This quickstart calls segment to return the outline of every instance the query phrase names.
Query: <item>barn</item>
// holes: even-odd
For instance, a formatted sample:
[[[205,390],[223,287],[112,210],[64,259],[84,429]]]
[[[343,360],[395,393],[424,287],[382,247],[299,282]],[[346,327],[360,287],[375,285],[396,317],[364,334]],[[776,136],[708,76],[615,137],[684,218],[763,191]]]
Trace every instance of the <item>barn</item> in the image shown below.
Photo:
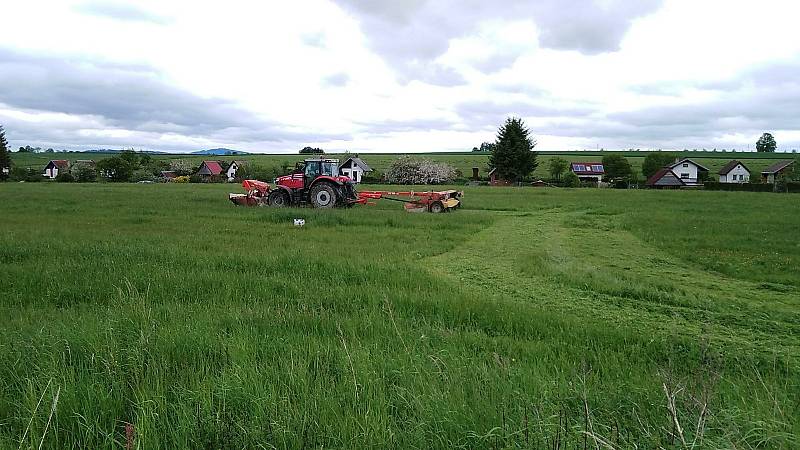
[[[786,174],[791,173],[793,169],[794,161],[792,160],[785,160],[774,163],[770,166],[764,170],[761,174],[762,178],[762,182],[769,183],[775,183],[776,178]]]

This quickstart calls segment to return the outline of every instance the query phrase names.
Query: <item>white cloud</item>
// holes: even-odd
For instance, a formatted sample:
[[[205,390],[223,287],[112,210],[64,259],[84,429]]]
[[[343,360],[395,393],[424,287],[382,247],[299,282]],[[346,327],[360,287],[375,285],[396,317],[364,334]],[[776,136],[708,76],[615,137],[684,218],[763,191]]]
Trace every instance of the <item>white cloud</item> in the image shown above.
[[[653,0],[637,5],[619,0],[576,0],[572,2],[516,2],[505,12],[481,6],[486,2],[402,2],[305,0],[300,2],[196,2],[176,0],[106,1],[31,0],[6,4],[0,38],[0,119],[13,145],[43,145],[68,148],[107,145],[179,150],[222,145],[253,151],[293,152],[306,145],[362,151],[420,151],[469,149],[492,136],[506,113],[522,115],[537,136],[542,149],[594,148],[745,147],[763,131],[774,131],[781,147],[797,146],[800,125],[789,114],[796,112],[786,100],[800,98],[800,84],[774,77],[800,67],[800,42],[791,32],[800,7],[790,0],[736,1]]]

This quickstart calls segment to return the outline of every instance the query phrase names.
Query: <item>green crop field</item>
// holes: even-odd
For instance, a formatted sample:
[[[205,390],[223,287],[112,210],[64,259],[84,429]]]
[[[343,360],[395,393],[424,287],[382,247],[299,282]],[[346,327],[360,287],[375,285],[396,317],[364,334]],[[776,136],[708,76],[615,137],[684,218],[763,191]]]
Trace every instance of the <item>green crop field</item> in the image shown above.
[[[395,202],[342,210],[236,208],[228,202],[226,192],[241,190],[236,185],[4,183],[0,191],[0,448],[188,448],[738,448],[798,448],[800,441],[800,207],[797,196],[764,193],[467,187],[463,209],[447,214],[408,214]],[[295,217],[306,218],[305,228],[291,225]]]

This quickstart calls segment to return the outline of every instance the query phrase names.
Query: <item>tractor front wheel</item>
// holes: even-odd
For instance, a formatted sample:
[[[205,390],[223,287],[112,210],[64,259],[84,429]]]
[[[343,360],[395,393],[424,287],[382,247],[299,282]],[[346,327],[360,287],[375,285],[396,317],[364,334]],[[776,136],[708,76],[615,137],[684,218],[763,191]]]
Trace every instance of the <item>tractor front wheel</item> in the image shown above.
[[[337,201],[337,196],[335,188],[329,183],[325,182],[322,182],[312,187],[310,194],[310,198],[312,205],[316,208],[331,208],[335,206]]]
[[[268,200],[268,204],[272,207],[278,208],[288,206],[289,202],[289,196],[284,192],[280,190],[275,190],[269,193]]]

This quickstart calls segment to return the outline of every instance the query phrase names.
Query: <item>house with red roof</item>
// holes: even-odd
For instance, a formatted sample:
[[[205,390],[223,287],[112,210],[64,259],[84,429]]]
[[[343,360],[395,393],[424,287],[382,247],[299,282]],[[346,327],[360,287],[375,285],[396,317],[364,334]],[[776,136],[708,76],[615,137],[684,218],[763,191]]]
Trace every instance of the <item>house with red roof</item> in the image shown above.
[[[222,165],[219,161],[203,161],[200,166],[198,170],[197,175],[205,179],[212,179],[220,177],[225,172]]]
[[[570,170],[577,175],[581,182],[600,182],[605,174],[603,163],[597,162],[572,162],[570,165]]]
[[[71,163],[67,160],[50,160],[43,171],[43,176],[50,179],[55,179],[58,175],[59,171],[68,171]]]

